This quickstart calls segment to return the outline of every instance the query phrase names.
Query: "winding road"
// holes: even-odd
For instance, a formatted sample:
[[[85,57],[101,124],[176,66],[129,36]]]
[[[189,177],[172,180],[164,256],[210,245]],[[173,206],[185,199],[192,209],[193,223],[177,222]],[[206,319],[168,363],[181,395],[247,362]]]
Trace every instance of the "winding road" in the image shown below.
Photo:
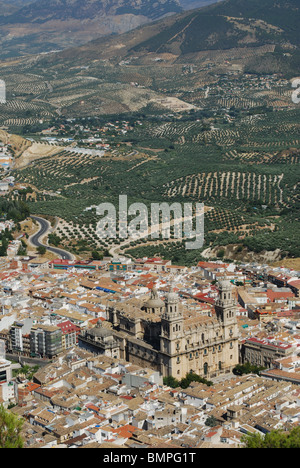
[[[36,221],[40,224],[40,228],[38,232],[31,236],[29,240],[32,245],[37,248],[41,246],[46,247],[47,250],[57,255],[63,259],[66,260],[74,260],[73,255],[61,249],[56,248],[54,247],[50,247],[47,245],[42,243],[40,240],[42,238],[47,234],[50,229],[50,224],[46,219],[35,216],[31,216],[32,219]]]

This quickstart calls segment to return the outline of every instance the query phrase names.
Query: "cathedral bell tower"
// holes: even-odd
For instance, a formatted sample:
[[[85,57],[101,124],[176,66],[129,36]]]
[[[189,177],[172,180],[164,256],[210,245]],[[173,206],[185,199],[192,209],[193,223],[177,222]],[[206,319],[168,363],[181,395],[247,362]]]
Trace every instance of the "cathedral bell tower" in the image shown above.
[[[165,300],[165,309],[161,317],[161,352],[169,355],[169,356],[177,354],[178,343],[181,339],[183,335],[183,316],[181,308],[181,304],[179,302],[179,298],[177,294],[173,292],[173,287],[171,286]]]
[[[221,323],[224,328],[225,332],[225,339],[229,339],[231,337],[236,334],[237,321],[236,316],[236,308],[234,299],[232,293],[232,286],[229,280],[223,279],[225,280],[220,280],[218,284],[219,296],[215,306],[216,315],[218,319]]]

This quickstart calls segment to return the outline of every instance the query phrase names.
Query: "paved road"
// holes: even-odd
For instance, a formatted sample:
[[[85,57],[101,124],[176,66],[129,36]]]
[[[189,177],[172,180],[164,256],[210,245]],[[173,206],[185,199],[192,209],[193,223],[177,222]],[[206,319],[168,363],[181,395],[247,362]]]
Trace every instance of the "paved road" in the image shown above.
[[[40,239],[47,234],[47,233],[50,229],[50,224],[46,219],[35,216],[31,216],[31,218],[37,221],[40,225],[40,230],[30,238],[30,241],[33,246],[38,247],[42,246],[44,247],[51,252],[57,255],[63,259],[69,260],[73,260],[73,256],[69,253],[61,249],[60,249],[53,247],[49,247],[48,245],[41,243]]]

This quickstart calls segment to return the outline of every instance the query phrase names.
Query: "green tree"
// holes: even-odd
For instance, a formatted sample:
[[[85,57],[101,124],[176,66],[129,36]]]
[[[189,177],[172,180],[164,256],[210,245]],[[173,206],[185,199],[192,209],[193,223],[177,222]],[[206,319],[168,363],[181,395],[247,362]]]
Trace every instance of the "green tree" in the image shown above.
[[[103,258],[103,253],[101,252],[96,251],[92,251],[92,258],[95,260],[102,260]]]
[[[163,380],[164,385],[167,385],[173,388],[175,388],[179,387],[184,389],[188,388],[191,383],[193,382],[197,382],[205,384],[209,386],[211,386],[213,383],[198,375],[194,373],[188,373],[185,378],[183,378],[179,381],[175,378],[172,376],[165,377]]]
[[[2,404],[0,406],[0,448],[23,448],[24,442],[20,434],[23,426],[23,420],[19,418],[5,409]]]
[[[45,249],[47,248],[43,246],[39,246],[37,249],[38,253],[41,255],[45,255],[47,249]]]
[[[300,427],[296,427],[289,432],[285,432],[281,430],[275,430],[268,433],[264,436],[257,433],[245,436],[241,439],[244,444],[246,448],[300,448]]]
[[[264,370],[265,368],[261,366],[253,365],[251,363],[247,362],[244,364],[237,364],[233,370],[233,374],[241,376],[241,375],[250,374],[250,373],[259,375],[260,371]]]
[[[167,376],[169,377],[164,377],[163,381],[164,385],[170,386],[172,388],[177,388],[179,385],[179,381],[172,376]]]
[[[205,424],[205,425],[211,427],[215,427],[217,424],[217,420],[214,416],[210,416],[206,419]]]
[[[1,258],[2,256],[6,256],[7,254],[8,243],[7,239],[2,237],[2,242],[0,239],[0,254]]]
[[[52,234],[49,234],[48,239],[50,244],[56,246],[58,246],[61,242],[62,241],[61,237],[54,233],[50,233]]]

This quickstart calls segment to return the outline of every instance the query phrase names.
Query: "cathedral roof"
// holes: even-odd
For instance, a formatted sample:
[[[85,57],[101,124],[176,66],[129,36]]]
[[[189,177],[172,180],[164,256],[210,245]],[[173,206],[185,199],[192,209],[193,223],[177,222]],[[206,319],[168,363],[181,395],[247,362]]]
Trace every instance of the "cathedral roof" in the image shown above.
[[[103,337],[103,338],[106,337],[111,336],[113,335],[112,330],[109,329],[102,326],[101,322],[98,322],[96,326],[88,331],[89,334],[94,336]]]
[[[144,306],[147,308],[159,308],[164,307],[164,303],[159,297],[156,288],[153,288],[151,292],[151,295],[149,299],[145,302]]]

